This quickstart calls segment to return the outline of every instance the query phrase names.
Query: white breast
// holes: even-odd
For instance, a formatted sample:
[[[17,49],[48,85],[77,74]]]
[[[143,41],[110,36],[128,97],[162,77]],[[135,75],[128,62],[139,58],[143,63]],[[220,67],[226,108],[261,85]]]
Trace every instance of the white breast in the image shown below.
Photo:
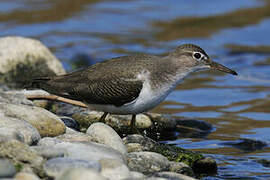
[[[164,84],[158,88],[154,89],[151,85],[150,80],[150,74],[148,71],[144,71],[140,74],[139,74],[137,78],[143,81],[143,87],[139,95],[136,99],[131,102],[118,107],[111,105],[88,105],[99,111],[108,112],[114,114],[136,114],[140,113],[145,112],[155,107],[163,101],[167,96],[183,78],[186,74],[179,75],[178,77],[172,77],[171,81],[166,84]]]

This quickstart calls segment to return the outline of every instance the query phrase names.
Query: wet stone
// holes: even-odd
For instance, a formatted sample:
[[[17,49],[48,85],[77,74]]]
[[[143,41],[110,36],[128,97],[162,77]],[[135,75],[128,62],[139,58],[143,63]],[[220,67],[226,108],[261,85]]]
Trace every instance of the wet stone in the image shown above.
[[[131,170],[140,172],[144,174],[150,174],[156,172],[164,171],[168,171],[170,166],[169,163],[168,159],[160,154],[159,154],[152,152],[133,152],[128,154],[128,165],[130,169]]]
[[[188,119],[179,117],[177,118],[176,119],[177,124],[176,127],[178,132],[180,132],[179,137],[190,137],[194,138],[201,137],[199,138],[207,136],[212,130],[213,128],[211,124],[207,122],[199,120],[193,119]]]
[[[267,144],[267,143],[257,140],[249,139],[239,139],[239,140],[232,142],[223,143],[226,145],[229,145],[242,150],[248,152],[256,151],[257,150],[261,150],[268,145]]]
[[[145,137],[141,135],[133,134],[135,135],[129,135],[124,138],[123,139],[124,144],[126,144],[126,146],[129,146],[128,144],[132,144],[131,145],[129,145],[134,147],[134,143],[140,144],[141,146],[139,147],[138,145],[138,150],[142,149],[144,151],[149,151],[154,147],[155,147],[157,143],[153,140],[147,137]]]
[[[190,168],[187,164],[180,162],[172,162],[171,160],[170,165],[170,171],[173,172],[186,175],[189,176],[195,177],[193,176],[195,176],[193,171],[191,167]]]
[[[56,138],[64,142],[90,142],[92,141],[92,137],[88,134],[72,130],[73,129],[67,128],[67,130],[65,134],[58,136]]]
[[[79,168],[91,169],[92,170],[98,172],[102,169],[101,168],[100,164],[96,161],[90,161],[79,159],[63,157],[64,158],[54,158],[47,161],[44,166],[44,171],[45,169],[46,174],[52,177],[59,177],[64,171],[68,169]]]
[[[3,178],[13,177],[15,175],[16,171],[16,170],[13,164],[10,160],[2,158],[0,158],[0,176],[1,180]]]
[[[122,140],[118,134],[109,126],[105,124],[101,123],[93,123],[88,129],[86,133],[90,135],[92,139],[92,141],[100,143],[107,145],[112,148],[120,152],[125,155],[127,154],[127,150]]]
[[[64,116],[60,117],[60,118],[65,125],[70,128],[74,130],[79,131],[80,129],[79,125],[73,118],[65,116]]]
[[[210,157],[206,157],[201,159],[200,159],[194,162],[192,168],[195,174],[205,174],[212,175],[217,173],[217,165],[214,159]]]

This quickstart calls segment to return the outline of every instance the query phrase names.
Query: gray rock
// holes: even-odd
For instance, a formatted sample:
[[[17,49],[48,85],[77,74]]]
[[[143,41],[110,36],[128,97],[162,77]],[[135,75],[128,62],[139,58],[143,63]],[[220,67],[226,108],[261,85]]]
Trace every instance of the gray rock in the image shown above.
[[[128,167],[133,171],[137,171],[146,174],[150,174],[155,172],[164,171],[168,171],[170,166],[168,159],[160,154],[159,154],[152,152],[146,152],[142,151],[144,152],[133,152],[128,154],[128,160],[127,158],[128,163]]]
[[[59,178],[56,178],[56,180],[77,180],[75,179],[84,180],[106,180],[108,179],[102,176],[98,173],[95,171],[87,169],[80,168],[76,168],[74,169],[68,169],[64,172],[63,173]]]
[[[82,159],[92,161],[98,161],[101,159],[116,159],[123,162],[124,164],[126,161],[126,157],[121,154],[120,152],[113,149],[107,146],[100,144],[92,142],[84,143],[75,142],[71,143],[72,142],[63,142],[55,145],[56,148],[61,148],[66,149],[68,158],[69,157],[72,158]]]
[[[13,162],[16,162],[16,165],[24,169],[25,168],[30,167],[30,169],[31,169],[40,176],[43,176],[43,170],[42,166],[44,162],[44,159],[29,148],[29,146],[23,143],[16,140],[10,139],[12,140],[7,140],[3,138],[1,138],[0,141],[0,157],[5,157],[11,159],[12,159]]]
[[[34,174],[32,174],[24,172],[21,172],[17,174],[16,175],[14,178],[14,179],[19,180],[40,180],[40,178]]]
[[[29,148],[32,148],[30,149],[34,151],[39,155],[46,159],[49,159],[59,157],[63,157],[68,154],[67,153],[65,149],[61,148],[57,148],[53,146],[33,146]]]
[[[145,137],[141,135],[133,134],[135,135],[129,135],[124,138],[123,139],[124,144],[128,145],[130,143],[136,143],[141,145],[141,147],[138,147],[138,152],[141,148],[144,151],[149,151],[155,146],[156,146],[157,143],[151,139],[147,137]],[[130,146],[133,146],[134,148],[133,144]],[[136,152],[136,149],[135,150]]]
[[[156,177],[160,177],[171,180],[196,180],[195,178],[187,176],[186,175],[180,174],[173,172],[158,172],[160,173],[156,173],[155,176]]]
[[[60,118],[64,123],[66,126],[74,130],[79,131],[80,130],[79,125],[73,118],[65,116],[61,116]]]
[[[98,162],[100,162],[102,167],[101,175],[108,178],[108,179],[113,180],[119,179],[123,179],[127,178],[131,176],[130,172],[127,166],[122,162],[118,160],[114,159],[102,159]]]
[[[26,105],[21,105],[5,103],[0,102],[0,111],[4,116],[9,117],[18,118],[26,121],[36,128],[38,130],[41,137],[50,136],[56,136],[64,133],[66,128],[64,124],[57,116],[50,112],[42,108]]]
[[[171,130],[175,130],[176,128],[177,123],[175,119],[170,115],[159,114],[155,113],[146,113],[151,119],[155,124],[155,125],[158,130],[158,131]]]
[[[92,140],[93,141],[107,145],[120,152],[125,155],[127,154],[127,150],[122,140],[118,134],[109,126],[103,123],[94,123],[88,128],[87,133],[88,134],[91,136]]]
[[[190,167],[186,164],[182,162],[175,162],[171,161],[170,164],[170,170],[171,172],[175,172],[180,174],[184,174],[185,175],[194,177],[195,176],[193,171],[191,167]]]
[[[91,142],[92,140],[91,136],[88,134],[83,133],[75,131],[69,128],[67,128],[67,130],[65,134],[58,136],[56,138],[62,141],[69,142]]]
[[[0,178],[5,178],[12,177],[14,176],[16,172],[15,168],[13,164],[10,160],[6,159],[0,158]]]
[[[28,38],[18,37],[13,37],[6,37],[0,38],[0,73],[3,74],[1,80],[2,82],[13,83],[17,82],[16,86],[21,87],[23,86],[22,82],[34,78],[32,77],[64,74],[65,71],[59,60],[49,51],[47,47],[43,45],[40,41]]]
[[[40,146],[46,146],[50,147],[62,142],[64,142],[62,140],[55,138],[49,137],[45,137],[43,138],[39,141],[37,145]]]
[[[129,143],[127,144],[126,145],[127,151],[130,152],[135,152],[144,151],[144,148],[141,144],[137,143]]]
[[[133,180],[134,179],[144,179],[147,177],[145,175],[139,172],[133,171],[131,171],[130,174]]]
[[[103,112],[92,111],[88,110],[81,110],[83,111],[78,111],[73,114],[72,117],[73,118],[79,123],[81,127],[87,128],[92,124],[99,121],[100,117],[102,116]],[[122,132],[128,130],[129,130],[129,128],[131,120],[131,115],[108,115],[105,120],[107,124],[117,131],[118,132]],[[150,128],[152,125],[152,123],[151,119],[147,116],[143,114],[140,114],[136,116],[136,124],[135,124],[137,128],[143,128],[141,129]]]
[[[29,145],[37,144],[37,143],[41,138],[39,133],[37,130],[37,129],[27,122],[16,118],[8,117],[4,116],[2,112],[1,111],[3,110],[0,110],[0,135],[9,137],[15,139],[16,139]]]
[[[92,170],[98,172],[100,172],[101,168],[100,164],[96,161],[90,161],[79,159],[77,159],[64,157],[62,158],[54,158],[47,161],[44,166],[44,169],[47,175],[48,175],[51,177],[59,177],[62,173],[68,169],[79,168],[91,169]]]

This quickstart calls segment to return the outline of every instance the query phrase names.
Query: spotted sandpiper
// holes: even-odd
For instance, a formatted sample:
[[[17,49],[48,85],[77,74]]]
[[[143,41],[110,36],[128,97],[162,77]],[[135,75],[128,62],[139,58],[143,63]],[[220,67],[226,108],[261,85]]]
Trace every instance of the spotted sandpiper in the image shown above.
[[[83,70],[81,70],[64,75],[52,77],[44,77],[33,80],[32,85],[45,90],[56,95],[72,99],[81,101],[85,103],[96,110],[104,112],[99,120],[104,122],[108,113],[113,114],[132,115],[131,126],[134,130],[135,124],[136,114],[148,111],[156,106],[164,100],[167,96],[189,73],[200,70],[212,69],[236,75],[236,72],[216,62],[212,61],[203,49],[198,46],[191,44],[184,44],[177,47],[174,51],[163,57],[145,54],[140,54],[132,56],[126,56],[114,58],[91,66]]]

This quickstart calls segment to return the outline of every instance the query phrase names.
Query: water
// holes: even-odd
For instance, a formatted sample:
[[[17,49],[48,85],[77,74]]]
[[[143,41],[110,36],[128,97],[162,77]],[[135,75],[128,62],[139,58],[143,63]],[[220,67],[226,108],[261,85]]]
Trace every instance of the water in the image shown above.
[[[270,168],[262,165],[258,160],[263,159],[270,160],[269,136],[270,128],[270,50],[262,53],[257,50],[249,51],[250,46],[254,47],[261,46],[270,47],[269,33],[270,29],[270,1],[256,0],[234,0],[220,1],[210,0],[206,1],[192,0],[188,1],[180,0],[154,1],[156,0],[131,0],[127,1],[117,0],[106,1],[102,0],[61,0],[57,1],[43,0],[34,1],[30,0],[1,0],[0,5],[0,36],[19,35],[38,39],[48,46],[63,63],[67,71],[71,70],[78,54],[87,55],[92,62],[87,62],[91,64],[109,58],[139,52],[162,54],[173,49],[178,45],[184,43],[194,43],[203,47],[213,59],[235,70],[239,73],[237,77],[221,73],[211,72],[204,72],[194,73],[172,92],[165,102],[152,111],[172,114],[176,116],[183,116],[206,121],[214,125],[214,130],[206,137],[199,138],[181,137],[166,142],[176,144],[182,147],[202,152],[208,156],[212,156],[219,164],[218,175],[204,178],[208,179],[270,179]],[[256,146],[248,150],[240,145],[243,139],[262,141],[262,146]],[[236,50],[239,45],[248,47]]]

